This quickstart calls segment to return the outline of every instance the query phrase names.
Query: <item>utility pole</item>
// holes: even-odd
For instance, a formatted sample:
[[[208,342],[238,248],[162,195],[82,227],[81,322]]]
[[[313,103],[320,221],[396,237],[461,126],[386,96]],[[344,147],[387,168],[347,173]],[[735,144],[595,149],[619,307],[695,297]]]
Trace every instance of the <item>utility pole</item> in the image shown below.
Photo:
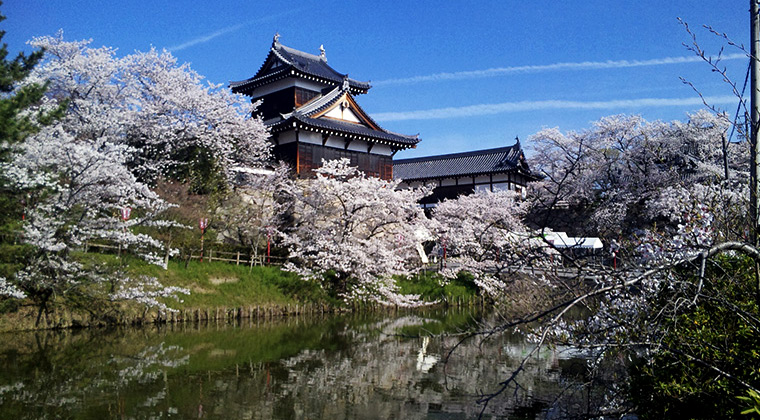
[[[758,247],[758,233],[760,210],[758,203],[760,199],[760,192],[758,179],[760,160],[758,156],[758,130],[760,126],[760,95],[758,82],[760,79],[758,61],[760,50],[760,16],[758,8],[758,0],[750,0],[751,6],[750,11],[751,15],[750,24],[751,43],[750,72],[751,105],[750,110],[751,115],[750,132],[751,159],[750,176],[750,238],[752,247]],[[760,262],[755,260],[756,301],[760,304]]]
[[[758,8],[758,0],[750,0],[751,6],[750,32],[751,36],[751,55],[750,59],[751,65],[750,90],[751,88],[750,105],[751,120],[750,129],[751,161],[750,174],[750,236],[751,244],[756,247],[758,246],[758,227],[760,226],[759,219],[760,214],[759,209],[760,191],[758,179],[760,160],[758,146],[758,129],[760,126],[760,85],[758,84],[760,80],[760,67],[758,64],[758,55],[760,52],[760,16]]]

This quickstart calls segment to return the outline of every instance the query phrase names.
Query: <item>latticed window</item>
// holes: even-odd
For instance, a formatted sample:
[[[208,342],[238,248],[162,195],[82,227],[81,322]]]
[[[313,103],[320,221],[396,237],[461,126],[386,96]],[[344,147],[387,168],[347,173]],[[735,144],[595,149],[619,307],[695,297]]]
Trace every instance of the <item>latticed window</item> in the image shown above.
[[[314,91],[309,90],[297,87],[295,89],[295,104],[298,108],[312,99],[319,95],[319,93]]]

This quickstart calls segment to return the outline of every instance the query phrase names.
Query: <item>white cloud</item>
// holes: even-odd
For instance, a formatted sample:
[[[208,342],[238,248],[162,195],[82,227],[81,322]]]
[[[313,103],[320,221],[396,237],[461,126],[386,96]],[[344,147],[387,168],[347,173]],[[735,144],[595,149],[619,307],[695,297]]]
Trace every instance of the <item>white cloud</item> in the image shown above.
[[[582,70],[593,70],[652,66],[701,62],[702,58],[695,56],[682,56],[680,57],[669,57],[645,60],[590,61],[580,62],[567,62],[544,65],[531,65],[493,68],[480,70],[438,73],[434,74],[382,80],[373,82],[373,86],[393,85],[440,81],[493,77],[517,73],[533,73],[551,71]],[[722,55],[721,60],[729,60],[748,59],[747,55],[743,53]]]
[[[373,119],[381,121],[425,120],[467,117],[529,111],[562,109],[567,110],[616,109],[656,107],[691,106],[699,106],[703,104],[702,99],[698,97],[688,98],[648,98],[586,102],[557,100],[508,102],[491,104],[480,104],[458,107],[451,107],[422,110],[377,113],[373,114]],[[738,100],[735,96],[713,96],[704,98],[706,102],[713,105],[728,104],[736,104]]]

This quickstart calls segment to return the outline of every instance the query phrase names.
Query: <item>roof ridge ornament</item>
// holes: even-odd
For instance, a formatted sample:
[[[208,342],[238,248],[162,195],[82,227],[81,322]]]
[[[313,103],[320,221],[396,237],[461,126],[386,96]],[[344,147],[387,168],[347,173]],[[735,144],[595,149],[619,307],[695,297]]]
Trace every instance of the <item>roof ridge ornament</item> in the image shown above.
[[[326,56],[326,52],[323,44],[321,44],[319,48],[320,54],[320,58],[325,62],[327,62]]]
[[[343,78],[342,85],[342,90],[346,91],[349,90],[350,84],[349,78],[348,74],[345,74]]]
[[[273,37],[272,47],[274,48],[275,46],[279,45],[279,40],[280,36],[279,32],[276,32]]]

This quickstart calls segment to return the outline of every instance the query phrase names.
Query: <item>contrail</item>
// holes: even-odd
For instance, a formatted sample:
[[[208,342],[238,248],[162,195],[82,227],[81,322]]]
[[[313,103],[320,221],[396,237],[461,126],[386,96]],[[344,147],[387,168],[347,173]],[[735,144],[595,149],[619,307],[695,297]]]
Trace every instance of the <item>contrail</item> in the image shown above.
[[[467,117],[540,110],[562,109],[569,110],[607,109],[626,108],[658,107],[691,106],[703,105],[702,99],[697,97],[691,98],[646,98],[622,100],[596,101],[585,102],[579,101],[550,100],[542,101],[525,101],[488,104],[480,104],[458,107],[451,107],[423,110],[417,110],[402,112],[389,112],[373,114],[373,119],[381,121],[428,120]],[[706,102],[712,104],[736,104],[738,99],[733,95],[705,97]]]
[[[178,45],[172,46],[167,48],[167,50],[172,51],[179,51],[190,47],[199,44],[205,43],[215,38],[228,33],[236,31],[240,29],[247,24],[238,24],[236,25],[230,26],[219,30],[210,34],[204,35],[183,43]]]
[[[301,12],[307,8],[296,8],[280,13],[266,16],[243,23],[230,26],[221,29],[209,34],[203,35],[175,46],[167,47],[167,50],[174,52],[174,51],[178,51],[200,44],[208,42],[220,36],[228,33],[237,31],[246,26],[251,24],[258,23],[298,13]]]
[[[545,65],[531,65],[504,67],[467,71],[438,73],[434,74],[382,80],[373,82],[374,86],[409,84],[415,83],[492,77],[517,73],[533,73],[551,71],[608,69],[638,67],[691,63],[703,61],[702,57],[694,56],[681,56],[642,60],[621,60],[573,62],[564,62]],[[747,55],[743,53],[722,55],[720,60],[731,60],[748,59]]]

